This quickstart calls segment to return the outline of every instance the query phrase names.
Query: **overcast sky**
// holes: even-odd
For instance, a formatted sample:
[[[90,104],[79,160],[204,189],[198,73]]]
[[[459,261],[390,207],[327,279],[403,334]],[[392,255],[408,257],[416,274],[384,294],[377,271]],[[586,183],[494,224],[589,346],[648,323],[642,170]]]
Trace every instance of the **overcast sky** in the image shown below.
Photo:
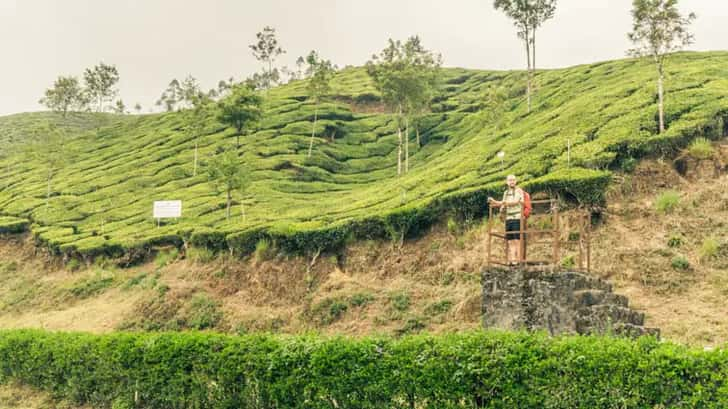
[[[525,56],[511,23],[499,12],[493,10],[491,0],[0,0],[0,115],[43,109],[37,101],[58,75],[81,75],[84,69],[101,61],[118,66],[121,77],[119,88],[128,107],[140,102],[147,112],[171,79],[193,75],[208,89],[219,80],[233,76],[241,80],[260,68],[247,47],[255,40],[255,33],[268,24],[277,29],[280,42],[287,52],[278,64],[292,66],[297,57],[315,49],[338,65],[360,65],[385,46],[387,38],[402,39],[418,33],[427,47],[442,53],[446,66],[491,69],[521,69],[525,64]],[[631,0],[559,0],[555,18],[547,22],[537,36],[539,68],[562,67],[623,57],[629,45],[626,36],[631,27]],[[692,28],[697,39],[691,50],[728,50],[728,0],[680,0],[683,11],[695,11],[699,16]]]

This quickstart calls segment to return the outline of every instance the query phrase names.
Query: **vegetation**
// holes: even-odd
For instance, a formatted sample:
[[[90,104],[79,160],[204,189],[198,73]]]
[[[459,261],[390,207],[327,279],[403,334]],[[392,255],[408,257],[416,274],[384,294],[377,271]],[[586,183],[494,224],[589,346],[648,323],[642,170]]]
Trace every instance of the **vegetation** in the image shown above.
[[[574,337],[550,338],[541,334],[478,332],[443,336],[421,335],[400,338],[336,338],[264,336],[259,335],[227,336],[196,333],[136,334],[123,333],[100,336],[86,334],[15,330],[0,332],[0,381],[19,381],[77,403],[103,407],[137,407],[156,408],[185,407],[227,408],[250,407],[309,408],[361,407],[366,408],[403,408],[420,407],[443,408],[615,408],[683,407],[722,408],[728,403],[725,386],[728,379],[727,350],[697,351],[645,337],[637,341],[604,337]],[[416,328],[416,318],[407,327]]]
[[[655,204],[657,211],[664,214],[666,213],[670,213],[677,209],[677,208],[680,203],[680,193],[674,190],[669,190],[660,194],[657,198]]]
[[[532,107],[532,98],[534,75],[536,64],[536,31],[544,22],[554,17],[556,6],[556,0],[494,0],[494,7],[498,10],[502,10],[513,22],[517,30],[518,37],[523,40],[527,56],[527,88],[526,88],[528,112],[530,112]]]
[[[698,159],[709,159],[715,154],[715,150],[709,140],[705,138],[697,138],[691,142],[687,149],[687,153],[692,157]]]
[[[506,174],[515,173],[530,192],[544,191],[584,203],[601,203],[613,169],[629,158],[676,153],[697,137],[715,138],[724,135],[728,104],[724,90],[728,76],[728,53],[682,53],[673,57],[672,93],[674,102],[665,108],[669,129],[657,136],[656,105],[653,94],[641,86],[653,76],[654,67],[645,60],[625,60],[536,72],[541,92],[529,116],[523,100],[522,72],[441,69],[442,92],[420,122],[424,144],[411,152],[414,161],[409,172],[395,179],[398,143],[396,116],[357,109],[359,103],[380,106],[382,97],[364,68],[348,68],[337,73],[331,81],[331,102],[320,103],[317,130],[337,129],[337,141],[323,145],[306,158],[314,107],[307,99],[306,80],[271,89],[261,107],[262,119],[235,151],[250,176],[245,218],[227,218],[227,200],[215,190],[205,171],[193,176],[194,138],[186,130],[186,112],[133,116],[70,113],[65,120],[58,114],[23,114],[0,118],[0,141],[19,148],[39,123],[49,123],[64,131],[75,158],[56,172],[47,211],[45,207],[47,180],[46,164],[39,159],[21,157],[14,148],[0,163],[0,214],[26,221],[37,242],[55,254],[114,257],[128,250],[164,244],[179,246],[185,242],[242,255],[251,253],[260,239],[267,239],[283,252],[312,252],[338,248],[348,237],[367,239],[411,237],[424,232],[437,218],[451,216],[471,220],[484,214],[486,197],[499,195]],[[237,130],[229,129],[210,111],[198,148],[200,161],[208,161],[224,149],[231,149]],[[157,227],[150,214],[153,200],[183,199],[183,217]],[[503,113],[496,127],[482,94],[493,87],[506,90]]]
[[[633,31],[627,36],[636,46],[627,53],[636,57],[648,57],[654,62],[657,73],[659,132],[664,132],[665,128],[664,101],[664,91],[665,63],[668,56],[693,42],[693,36],[688,30],[689,25],[696,17],[694,13],[690,13],[687,17],[682,16],[678,8],[678,0],[633,0]]]

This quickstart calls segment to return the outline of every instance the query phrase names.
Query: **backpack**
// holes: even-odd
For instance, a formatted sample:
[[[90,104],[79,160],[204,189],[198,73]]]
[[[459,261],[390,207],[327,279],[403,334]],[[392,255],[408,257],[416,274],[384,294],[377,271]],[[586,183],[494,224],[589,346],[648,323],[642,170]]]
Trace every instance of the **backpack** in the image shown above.
[[[532,206],[530,194],[524,190],[522,190],[524,199],[523,210],[523,214],[526,219],[530,216],[532,210]]]

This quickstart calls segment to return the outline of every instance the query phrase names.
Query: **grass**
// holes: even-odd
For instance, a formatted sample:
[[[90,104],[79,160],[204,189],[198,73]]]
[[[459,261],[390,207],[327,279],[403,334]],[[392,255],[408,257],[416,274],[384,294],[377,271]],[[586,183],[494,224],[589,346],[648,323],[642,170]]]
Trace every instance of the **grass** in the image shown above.
[[[669,128],[663,135],[656,135],[653,69],[648,61],[623,60],[537,72],[538,89],[530,115],[525,110],[523,71],[443,70],[443,92],[425,119],[421,130],[423,146],[417,147],[411,134],[411,171],[396,179],[396,131],[392,115],[357,111],[357,102],[377,100],[377,93],[362,68],[346,68],[334,78],[333,97],[319,108],[318,134],[311,159],[306,157],[314,106],[305,99],[305,82],[299,81],[269,91],[261,128],[242,139],[238,155],[251,169],[252,185],[244,194],[234,193],[234,202],[245,204],[245,219],[236,203],[231,219],[225,219],[224,194],[218,193],[201,172],[192,176],[194,138],[185,133],[183,113],[130,116],[71,114],[66,122],[48,112],[0,117],[0,142],[7,143],[10,154],[0,163],[0,213],[25,223],[40,241],[59,253],[114,256],[132,247],[179,243],[196,231],[214,232],[230,243],[242,236],[241,248],[252,250],[261,231],[284,239],[300,232],[319,232],[317,240],[296,237],[283,245],[295,250],[307,246],[324,247],[342,236],[334,229],[358,227],[362,235],[374,233],[361,227],[364,222],[378,219],[377,235],[410,233],[410,213],[426,224],[443,212],[473,213],[484,210],[477,193],[499,193],[505,174],[516,173],[528,189],[552,191],[587,202],[600,200],[610,170],[632,157],[680,149],[697,136],[711,137],[723,132],[721,118],[728,110],[728,97],[724,92],[728,75],[728,53],[678,53],[671,62],[670,102],[666,112]],[[72,158],[54,179],[49,207],[45,207],[44,165],[22,155],[19,140],[42,121],[61,125],[70,139]],[[204,163],[221,148],[234,145],[233,130],[218,124],[210,112],[200,143],[199,159]],[[183,217],[157,225],[150,215],[153,200],[183,199]],[[494,89],[504,89],[508,95],[499,124],[493,124],[483,97]],[[334,143],[322,134],[327,128],[337,130]],[[571,155],[567,162],[567,139],[571,142]],[[504,151],[503,167],[495,153]]]
[[[676,210],[680,202],[680,193],[674,190],[669,190],[659,194],[656,199],[655,204],[656,210],[660,213],[664,214],[671,213]]]
[[[699,159],[709,159],[715,154],[715,150],[709,140],[701,137],[702,138],[697,138],[691,142],[687,149],[687,153],[694,158]]]

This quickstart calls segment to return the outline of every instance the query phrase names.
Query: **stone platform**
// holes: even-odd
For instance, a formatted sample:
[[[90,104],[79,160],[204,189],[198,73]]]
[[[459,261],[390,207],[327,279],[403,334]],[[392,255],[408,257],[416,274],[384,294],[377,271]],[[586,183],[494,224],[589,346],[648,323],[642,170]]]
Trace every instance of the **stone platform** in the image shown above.
[[[553,335],[564,334],[603,334],[610,333],[634,337],[645,335],[659,336],[659,329],[644,327],[644,314],[630,308],[626,296],[613,293],[611,284],[600,279],[576,272],[556,272],[530,271],[516,268],[512,269],[489,268],[482,272],[483,297],[482,301],[483,323],[485,327],[494,327],[506,329],[546,330]]]

